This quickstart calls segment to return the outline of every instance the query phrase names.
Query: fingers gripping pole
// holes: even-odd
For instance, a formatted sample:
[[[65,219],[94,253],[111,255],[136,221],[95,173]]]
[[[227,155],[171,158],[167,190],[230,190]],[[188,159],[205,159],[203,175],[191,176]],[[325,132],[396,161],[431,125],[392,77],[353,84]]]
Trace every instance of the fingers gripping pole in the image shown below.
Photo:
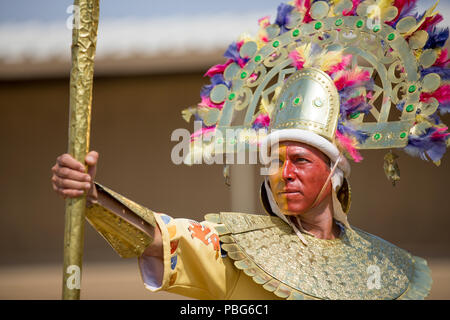
[[[74,20],[72,38],[72,65],[70,77],[70,108],[68,153],[82,163],[89,149],[89,140],[94,66],[94,59],[96,48],[97,33],[99,13],[99,0],[74,0]],[[84,228],[86,195],[76,198],[66,200],[65,207],[64,259],[63,274],[63,284],[62,299],[67,300],[78,300],[80,296],[81,275],[84,239]]]

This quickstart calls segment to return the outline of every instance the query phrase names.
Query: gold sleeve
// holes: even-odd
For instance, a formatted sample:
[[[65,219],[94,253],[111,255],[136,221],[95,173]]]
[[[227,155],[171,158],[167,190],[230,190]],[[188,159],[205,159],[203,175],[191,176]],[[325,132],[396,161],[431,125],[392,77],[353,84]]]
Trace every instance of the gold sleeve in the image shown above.
[[[122,205],[128,209],[116,210],[109,209],[98,203],[94,204],[86,209],[86,219],[105,239],[118,254],[123,258],[140,257],[153,240],[152,236],[147,233],[144,228],[145,224],[155,227],[156,223],[154,213],[150,210],[95,182],[98,193],[102,193]]]

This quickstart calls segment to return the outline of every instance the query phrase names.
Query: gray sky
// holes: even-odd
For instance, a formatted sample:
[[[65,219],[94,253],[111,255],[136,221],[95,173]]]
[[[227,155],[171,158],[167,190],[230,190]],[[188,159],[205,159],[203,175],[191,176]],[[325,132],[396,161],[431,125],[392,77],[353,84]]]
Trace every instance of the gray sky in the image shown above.
[[[268,11],[269,14],[275,11],[281,0],[169,0],[161,1],[159,0],[101,0],[101,18],[116,18],[131,17],[144,18],[201,14],[228,13],[239,13]],[[65,21],[69,15],[65,12],[69,5],[73,4],[73,0],[0,0],[0,23],[13,22],[21,22],[30,20],[48,22]]]
[[[101,19],[130,17],[143,18],[206,14],[229,13],[266,12],[273,16],[278,5],[283,0],[167,0],[163,1],[159,0],[101,0]],[[52,22],[61,21],[65,21],[69,15],[66,11],[69,5],[73,4],[73,0],[0,0],[0,23],[32,21]],[[441,0],[438,8],[446,18],[450,12],[450,0]],[[435,1],[429,0],[419,0],[419,10],[422,11],[426,6],[430,6]],[[446,24],[449,25],[448,20]]]

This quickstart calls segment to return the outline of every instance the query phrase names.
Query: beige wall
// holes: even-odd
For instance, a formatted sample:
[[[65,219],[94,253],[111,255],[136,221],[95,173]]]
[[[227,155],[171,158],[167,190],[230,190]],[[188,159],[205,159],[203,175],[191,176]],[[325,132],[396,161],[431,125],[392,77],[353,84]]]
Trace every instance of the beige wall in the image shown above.
[[[114,78],[99,78],[95,79],[91,146],[101,154],[97,180],[156,211],[168,213],[175,217],[201,218],[205,213],[231,209],[232,194],[222,179],[222,166],[189,167],[173,165],[170,160],[170,152],[175,143],[169,140],[173,129],[182,127],[190,128],[179,115],[183,108],[195,104],[199,99],[199,87],[206,82],[200,73],[180,74]],[[68,79],[0,82],[0,142],[2,155],[0,159],[0,251],[0,265],[57,262],[62,262],[62,244],[64,220],[64,204],[54,195],[50,185],[50,169],[57,155],[65,152],[67,143],[68,105]],[[365,161],[354,165],[351,179],[353,202],[350,219],[352,224],[380,236],[413,252],[427,257],[450,256],[450,210],[449,204],[450,158],[447,154],[440,168],[398,151],[402,180],[394,189],[383,175],[383,151],[364,151]],[[118,259],[102,238],[86,226],[85,261],[108,261]],[[262,179],[258,176],[251,191],[255,196],[248,208],[255,207],[261,213],[256,186]],[[445,117],[446,122],[450,124],[450,117]]]

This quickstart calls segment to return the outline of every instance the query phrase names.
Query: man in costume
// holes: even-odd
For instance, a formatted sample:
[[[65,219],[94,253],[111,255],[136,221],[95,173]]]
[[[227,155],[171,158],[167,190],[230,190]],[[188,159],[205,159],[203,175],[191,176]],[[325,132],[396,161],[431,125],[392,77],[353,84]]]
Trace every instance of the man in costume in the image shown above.
[[[279,6],[275,22],[271,24],[267,17],[260,20],[261,30],[256,40],[244,35],[225,52],[226,63],[212,67],[206,74],[212,82],[201,90],[201,104],[182,113],[186,120],[192,117],[202,122],[202,129],[192,135],[192,142],[185,163],[192,163],[196,153],[208,157],[234,152],[257,145],[262,159],[269,159],[270,170],[261,188],[261,196],[267,215],[232,213],[208,214],[201,223],[186,219],[174,219],[167,215],[153,212],[94,182],[98,153],[88,153],[86,163],[91,167],[86,175],[83,165],[66,154],[59,157],[53,169],[53,187],[61,196],[76,197],[88,191],[87,219],[122,257],[137,257],[145,286],[152,291],[162,290],[200,299],[417,299],[426,297],[431,287],[431,276],[425,261],[377,237],[351,226],[346,219],[350,207],[349,158],[357,162],[363,160],[357,149],[402,148],[408,153],[439,164],[449,140],[446,126],[439,120],[439,115],[449,111],[449,95],[447,52],[442,47],[448,37],[448,29],[440,30],[435,26],[442,18],[433,7],[420,16],[410,13],[416,1],[383,1],[361,0],[321,1],[298,0]],[[400,178],[392,151],[386,156],[385,171],[394,184]],[[268,133],[259,144],[252,139],[252,132],[259,129]],[[244,124],[236,124],[236,113],[244,110]],[[239,133],[231,137],[221,134],[230,128]]]

